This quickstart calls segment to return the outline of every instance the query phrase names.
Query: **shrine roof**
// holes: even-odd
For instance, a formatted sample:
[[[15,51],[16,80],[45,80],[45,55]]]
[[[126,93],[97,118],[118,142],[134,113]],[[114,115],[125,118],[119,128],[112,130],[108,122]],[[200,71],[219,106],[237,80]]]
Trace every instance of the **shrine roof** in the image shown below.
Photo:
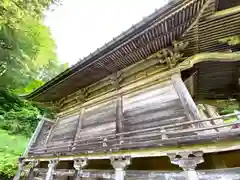
[[[212,41],[208,42],[209,47],[195,42],[196,38],[193,32],[195,25],[199,20],[201,24],[200,15],[203,21],[206,16],[212,15],[215,11],[215,1],[203,0],[172,0],[162,8],[158,9],[153,13],[141,21],[119,35],[92,53],[45,84],[31,93],[25,96],[28,99],[40,102],[49,102],[58,100],[78,90],[94,83],[118,71],[149,57],[152,54],[171,45],[173,41],[185,39],[191,42],[186,54],[191,55],[199,52],[201,47],[205,51],[207,50],[212,51],[216,49],[225,49],[225,46],[216,45],[216,38],[220,38],[224,29],[220,32],[220,36],[213,36],[215,39],[211,38]],[[235,31],[238,31],[236,23],[235,25],[229,33],[235,34]],[[214,23],[216,18],[212,18],[207,21],[210,26]],[[240,18],[239,15],[234,14],[235,20],[238,22]],[[202,30],[205,31],[207,27],[202,20],[203,24]],[[204,39],[206,33],[204,33],[202,38]],[[217,22],[224,22],[217,19]],[[229,22],[229,18],[225,20]],[[209,43],[215,43],[214,45]]]

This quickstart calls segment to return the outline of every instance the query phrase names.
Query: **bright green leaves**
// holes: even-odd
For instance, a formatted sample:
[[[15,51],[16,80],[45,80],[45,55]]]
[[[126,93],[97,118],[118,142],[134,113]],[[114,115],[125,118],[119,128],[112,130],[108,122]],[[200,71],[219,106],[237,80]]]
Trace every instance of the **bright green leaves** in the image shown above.
[[[0,114],[1,118],[0,123],[0,129],[2,129],[6,130],[10,133],[15,134],[22,134],[28,136],[30,136],[34,130],[38,122],[38,118],[37,118],[40,114],[41,113],[39,109],[35,106],[28,102],[20,99],[15,95],[3,90],[1,90],[0,93]]]
[[[31,92],[29,88],[33,83],[42,81],[45,82],[49,80],[64,70],[66,66],[60,64],[56,57],[55,51],[56,47],[55,42],[52,40],[49,28],[43,25],[41,18],[44,9],[46,9],[51,2],[51,0],[36,0],[32,1],[18,0],[4,0],[0,2],[0,7],[3,11],[0,12],[0,88],[10,89],[13,91],[22,93]],[[38,83],[38,85],[42,85],[44,83]],[[35,85],[32,90],[36,89]]]
[[[19,98],[15,95],[11,94],[8,90],[18,94],[24,94],[29,93],[43,84],[61,72],[66,69],[66,65],[61,65],[56,57],[55,48],[55,42],[52,40],[49,28],[43,25],[42,19],[44,10],[52,3],[52,0],[1,0],[0,3],[0,180],[8,179],[8,177],[13,176],[17,167],[17,159],[23,151],[27,143],[27,139],[33,132],[39,120],[38,118],[40,114],[46,114],[53,115],[49,111],[35,105]]]
[[[17,160],[19,156],[23,153],[26,146],[27,146],[28,140],[26,137],[19,135],[12,135],[8,134],[8,132],[4,130],[0,130],[0,174],[0,179],[2,180],[1,173],[2,175],[4,171],[5,178],[7,176],[11,179],[10,177],[14,176],[17,169]]]

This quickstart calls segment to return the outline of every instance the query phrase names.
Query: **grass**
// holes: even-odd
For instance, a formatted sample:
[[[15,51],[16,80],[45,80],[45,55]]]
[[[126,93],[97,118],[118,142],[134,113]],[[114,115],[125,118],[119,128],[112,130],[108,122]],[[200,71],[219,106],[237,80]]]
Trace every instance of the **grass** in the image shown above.
[[[8,132],[0,129],[0,174],[4,174],[3,173],[9,177],[14,175],[17,168],[17,162],[18,158],[24,152],[26,145],[27,147],[28,139],[24,136],[18,135],[14,135],[8,134]]]

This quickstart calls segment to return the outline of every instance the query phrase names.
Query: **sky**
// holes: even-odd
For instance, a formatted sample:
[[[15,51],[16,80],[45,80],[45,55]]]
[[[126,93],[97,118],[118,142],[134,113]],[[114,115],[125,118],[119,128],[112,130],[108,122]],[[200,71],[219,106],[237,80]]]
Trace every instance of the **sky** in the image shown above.
[[[67,62],[71,65],[75,64],[78,61],[96,50],[112,39],[138,22],[159,8],[166,4],[167,0],[63,0],[63,4],[55,9],[53,12],[46,12],[45,24],[50,27],[53,39],[55,40],[57,47],[57,55],[60,61],[64,63]]]

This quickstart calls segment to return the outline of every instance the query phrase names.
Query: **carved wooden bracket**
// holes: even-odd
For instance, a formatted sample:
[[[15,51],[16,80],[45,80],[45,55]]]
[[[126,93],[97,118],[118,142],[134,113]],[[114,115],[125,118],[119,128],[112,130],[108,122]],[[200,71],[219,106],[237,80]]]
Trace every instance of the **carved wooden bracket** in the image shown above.
[[[39,165],[39,161],[35,160],[33,162],[32,160],[29,164],[30,168],[34,168],[38,166]]]
[[[188,171],[195,170],[198,164],[203,163],[204,161],[203,156],[202,158],[203,152],[198,151],[200,152],[181,152],[177,154],[168,154],[169,157],[172,164],[175,164],[182,168],[184,171]]]
[[[123,169],[121,170],[125,169],[129,164],[130,166],[131,160],[131,158],[129,157],[114,157],[111,159],[111,163],[115,170],[116,169]]]
[[[166,48],[161,50],[147,58],[148,59],[154,59],[158,60],[160,64],[167,64],[167,66],[171,69],[175,67],[178,63],[182,61],[183,55],[183,50],[187,47],[188,43],[187,42],[179,41],[175,41],[172,43],[172,47]]]
[[[55,168],[57,165],[59,161],[55,159],[53,160],[49,160],[48,168]]]
[[[74,162],[74,168],[79,171],[83,169],[87,164],[87,159],[75,159]]]
[[[120,84],[123,80],[122,73],[120,72],[116,72],[118,73],[114,73],[111,77],[110,75],[110,82],[113,86],[114,85],[115,88],[118,89],[120,88]]]

